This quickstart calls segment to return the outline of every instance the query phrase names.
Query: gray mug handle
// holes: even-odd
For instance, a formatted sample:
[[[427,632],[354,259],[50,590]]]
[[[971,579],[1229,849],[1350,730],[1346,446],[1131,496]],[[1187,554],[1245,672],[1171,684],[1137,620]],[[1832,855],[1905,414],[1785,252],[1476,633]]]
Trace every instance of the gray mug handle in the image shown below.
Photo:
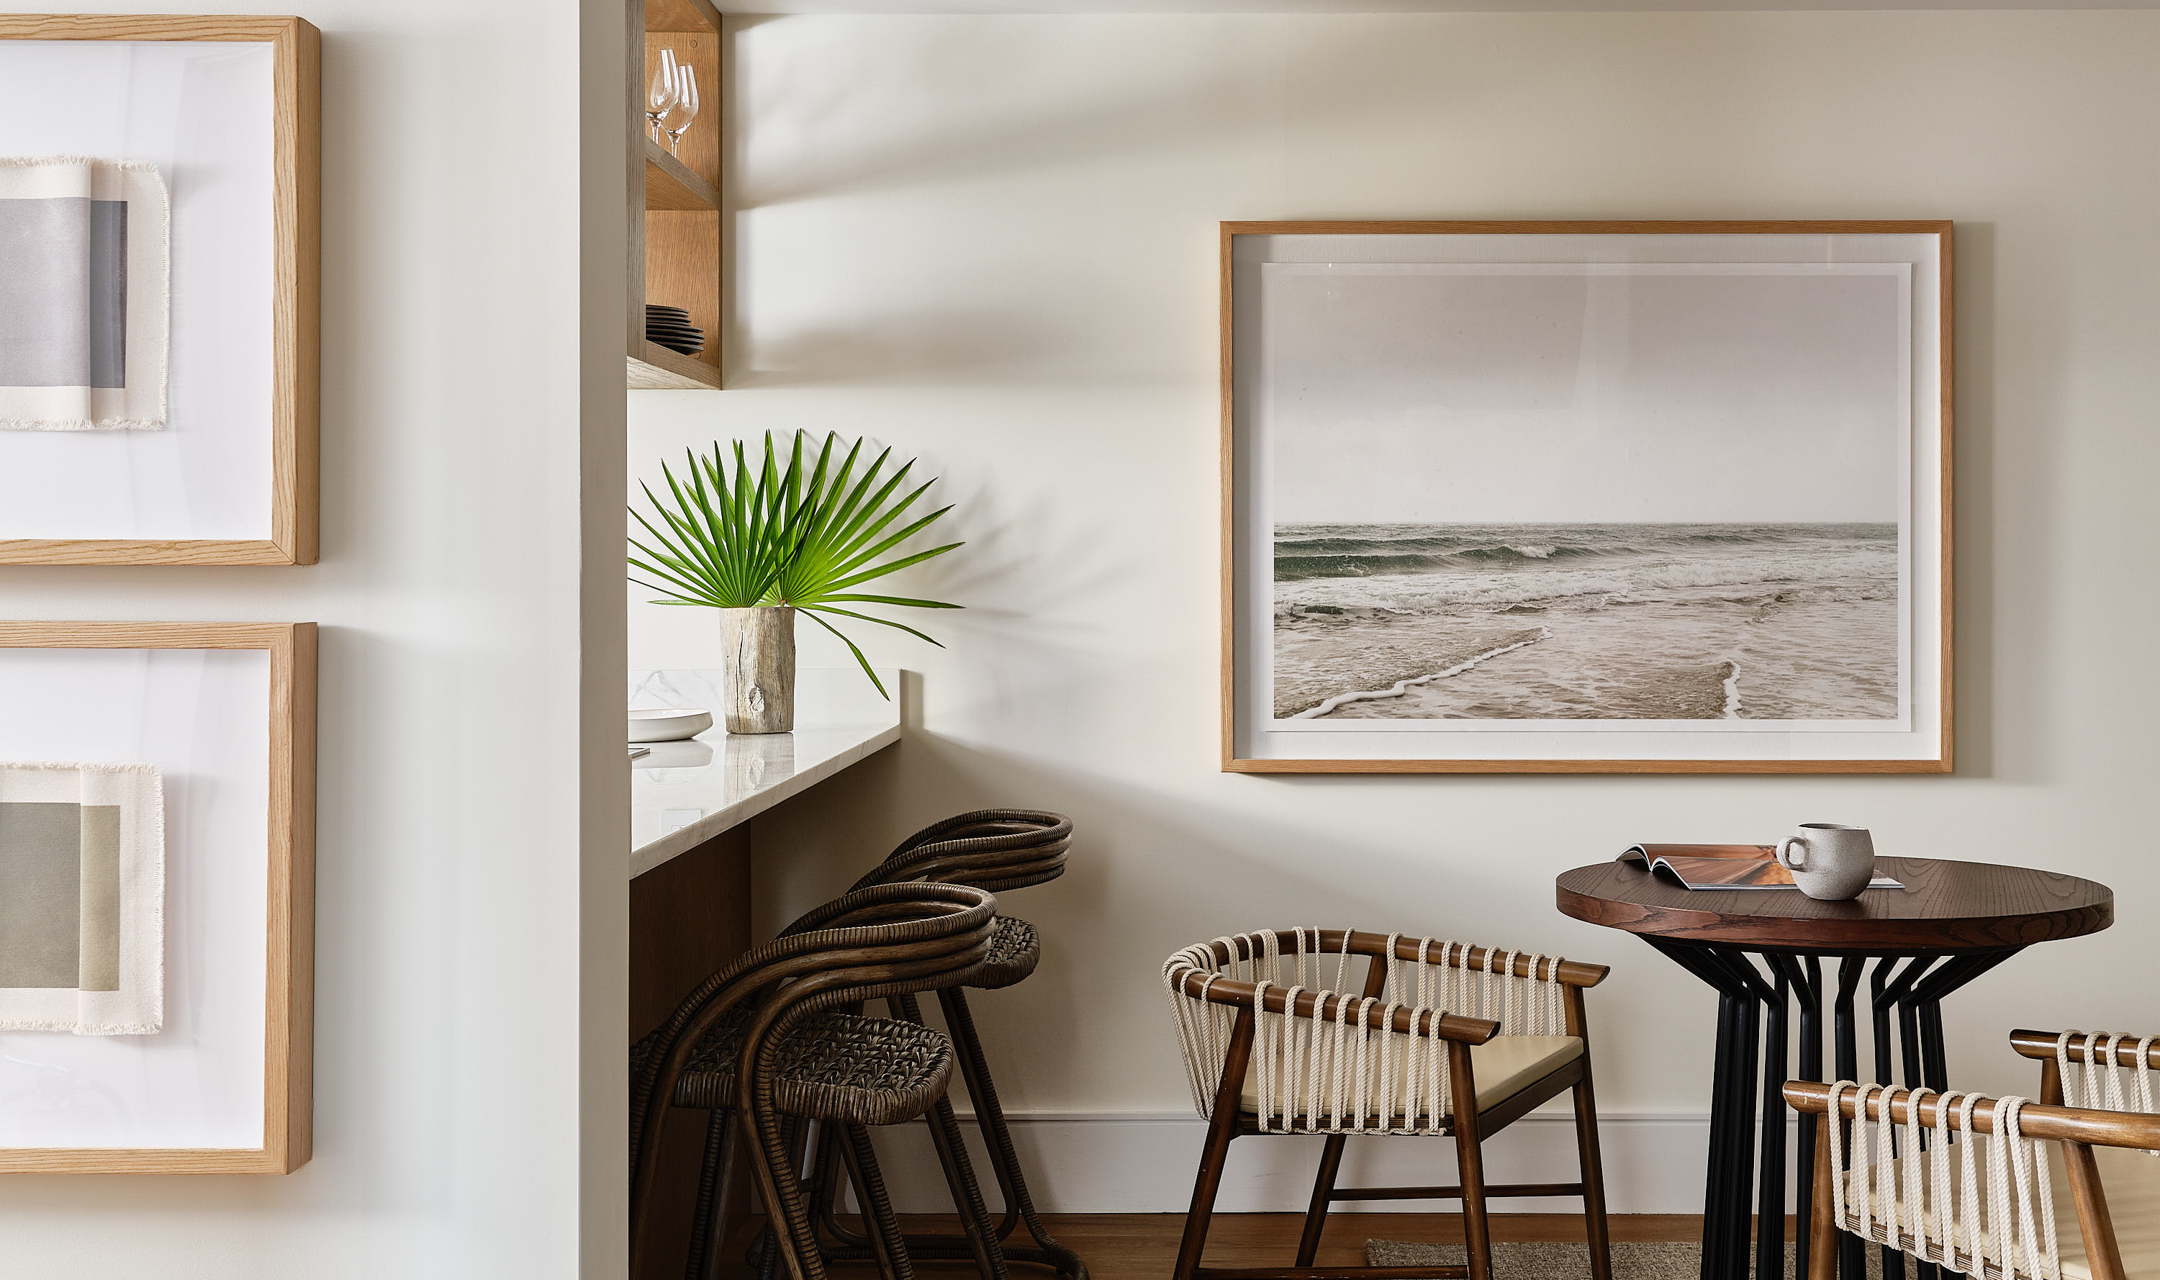
[[[1777,848],[1776,859],[1780,864],[1793,871],[1803,871],[1808,869],[1807,853],[1810,849],[1810,842],[1804,836],[1794,835],[1783,839]],[[1789,851],[1797,845],[1803,853],[1796,861]]]

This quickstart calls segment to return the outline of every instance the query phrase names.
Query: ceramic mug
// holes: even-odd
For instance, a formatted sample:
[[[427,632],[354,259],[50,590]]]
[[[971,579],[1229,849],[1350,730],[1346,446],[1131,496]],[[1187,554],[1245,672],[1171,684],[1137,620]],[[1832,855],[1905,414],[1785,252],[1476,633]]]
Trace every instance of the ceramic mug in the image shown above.
[[[1873,878],[1875,858],[1871,835],[1867,829],[1829,823],[1801,823],[1795,833],[1781,841],[1776,852],[1777,861],[1792,872],[1796,886],[1809,897],[1830,902],[1856,899]]]

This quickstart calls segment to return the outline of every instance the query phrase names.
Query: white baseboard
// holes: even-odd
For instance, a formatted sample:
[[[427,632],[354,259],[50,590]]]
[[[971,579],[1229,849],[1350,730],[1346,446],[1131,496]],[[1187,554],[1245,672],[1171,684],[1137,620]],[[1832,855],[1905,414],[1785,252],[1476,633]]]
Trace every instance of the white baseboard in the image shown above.
[[[1037,1208],[1052,1213],[1185,1212],[1206,1126],[1192,1114],[1033,1114],[1008,1117]],[[1698,1213],[1702,1210],[1708,1117],[1684,1114],[1603,1116],[1599,1125],[1609,1208],[1613,1213]],[[1322,1139],[1315,1137],[1246,1138],[1233,1143],[1217,1206],[1221,1212],[1303,1212]],[[1519,1120],[1485,1146],[1488,1182],[1574,1181],[1577,1170],[1572,1117],[1537,1113]],[[1427,1185],[1453,1181],[1452,1142],[1446,1139],[1372,1138],[1348,1144],[1340,1185]],[[896,1207],[901,1212],[950,1212],[951,1206],[924,1125],[875,1132]],[[1578,1201],[1557,1198],[1494,1201],[1496,1212],[1574,1212]],[[1456,1206],[1438,1201],[1343,1204],[1342,1211],[1450,1211]],[[995,1186],[971,1119],[965,1121],[979,1178],[987,1190]]]

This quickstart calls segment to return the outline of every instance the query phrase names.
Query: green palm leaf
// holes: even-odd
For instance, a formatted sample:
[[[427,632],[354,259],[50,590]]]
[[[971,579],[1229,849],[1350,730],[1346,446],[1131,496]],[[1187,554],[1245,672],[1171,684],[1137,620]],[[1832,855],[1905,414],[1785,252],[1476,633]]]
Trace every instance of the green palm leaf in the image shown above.
[[[716,441],[710,455],[687,454],[686,481],[662,463],[665,498],[648,485],[640,485],[657,521],[632,508],[643,534],[630,536],[632,581],[660,594],[652,603],[722,608],[793,605],[842,640],[881,695],[890,697],[859,646],[823,615],[845,617],[897,629],[937,645],[937,640],[909,625],[839,605],[948,609],[962,606],[940,601],[850,590],[959,548],[959,541],[908,554],[898,548],[948,513],[950,505],[909,520],[906,513],[935,482],[921,484],[897,497],[913,470],[913,459],[884,474],[892,450],[884,449],[858,474],[864,442],[856,439],[834,467],[838,435],[829,433],[806,468],[804,432],[792,435],[784,464],[769,432],[755,467],[739,440],[727,451]]]

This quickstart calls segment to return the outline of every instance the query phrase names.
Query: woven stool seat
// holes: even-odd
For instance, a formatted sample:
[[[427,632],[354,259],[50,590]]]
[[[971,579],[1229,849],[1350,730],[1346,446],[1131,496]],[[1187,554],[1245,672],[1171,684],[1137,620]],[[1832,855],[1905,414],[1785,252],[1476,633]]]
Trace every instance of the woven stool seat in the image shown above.
[[[990,955],[983,966],[966,985],[983,990],[996,990],[1016,984],[1032,974],[1040,959],[1040,939],[1036,928],[1027,921],[1001,914],[996,922]]]
[[[774,1091],[775,1109],[784,1114],[856,1124],[885,1125],[903,1122],[927,1111],[944,1093],[954,1063],[951,1044],[942,1033],[913,1023],[839,1013],[813,1015],[792,1029],[780,1046]],[[674,1106],[713,1110],[735,1106],[739,1057],[750,1009],[745,1006],[723,1018],[700,1040],[672,1095]],[[640,1076],[658,1049],[662,1033],[655,1032],[632,1048],[632,1077]]]

